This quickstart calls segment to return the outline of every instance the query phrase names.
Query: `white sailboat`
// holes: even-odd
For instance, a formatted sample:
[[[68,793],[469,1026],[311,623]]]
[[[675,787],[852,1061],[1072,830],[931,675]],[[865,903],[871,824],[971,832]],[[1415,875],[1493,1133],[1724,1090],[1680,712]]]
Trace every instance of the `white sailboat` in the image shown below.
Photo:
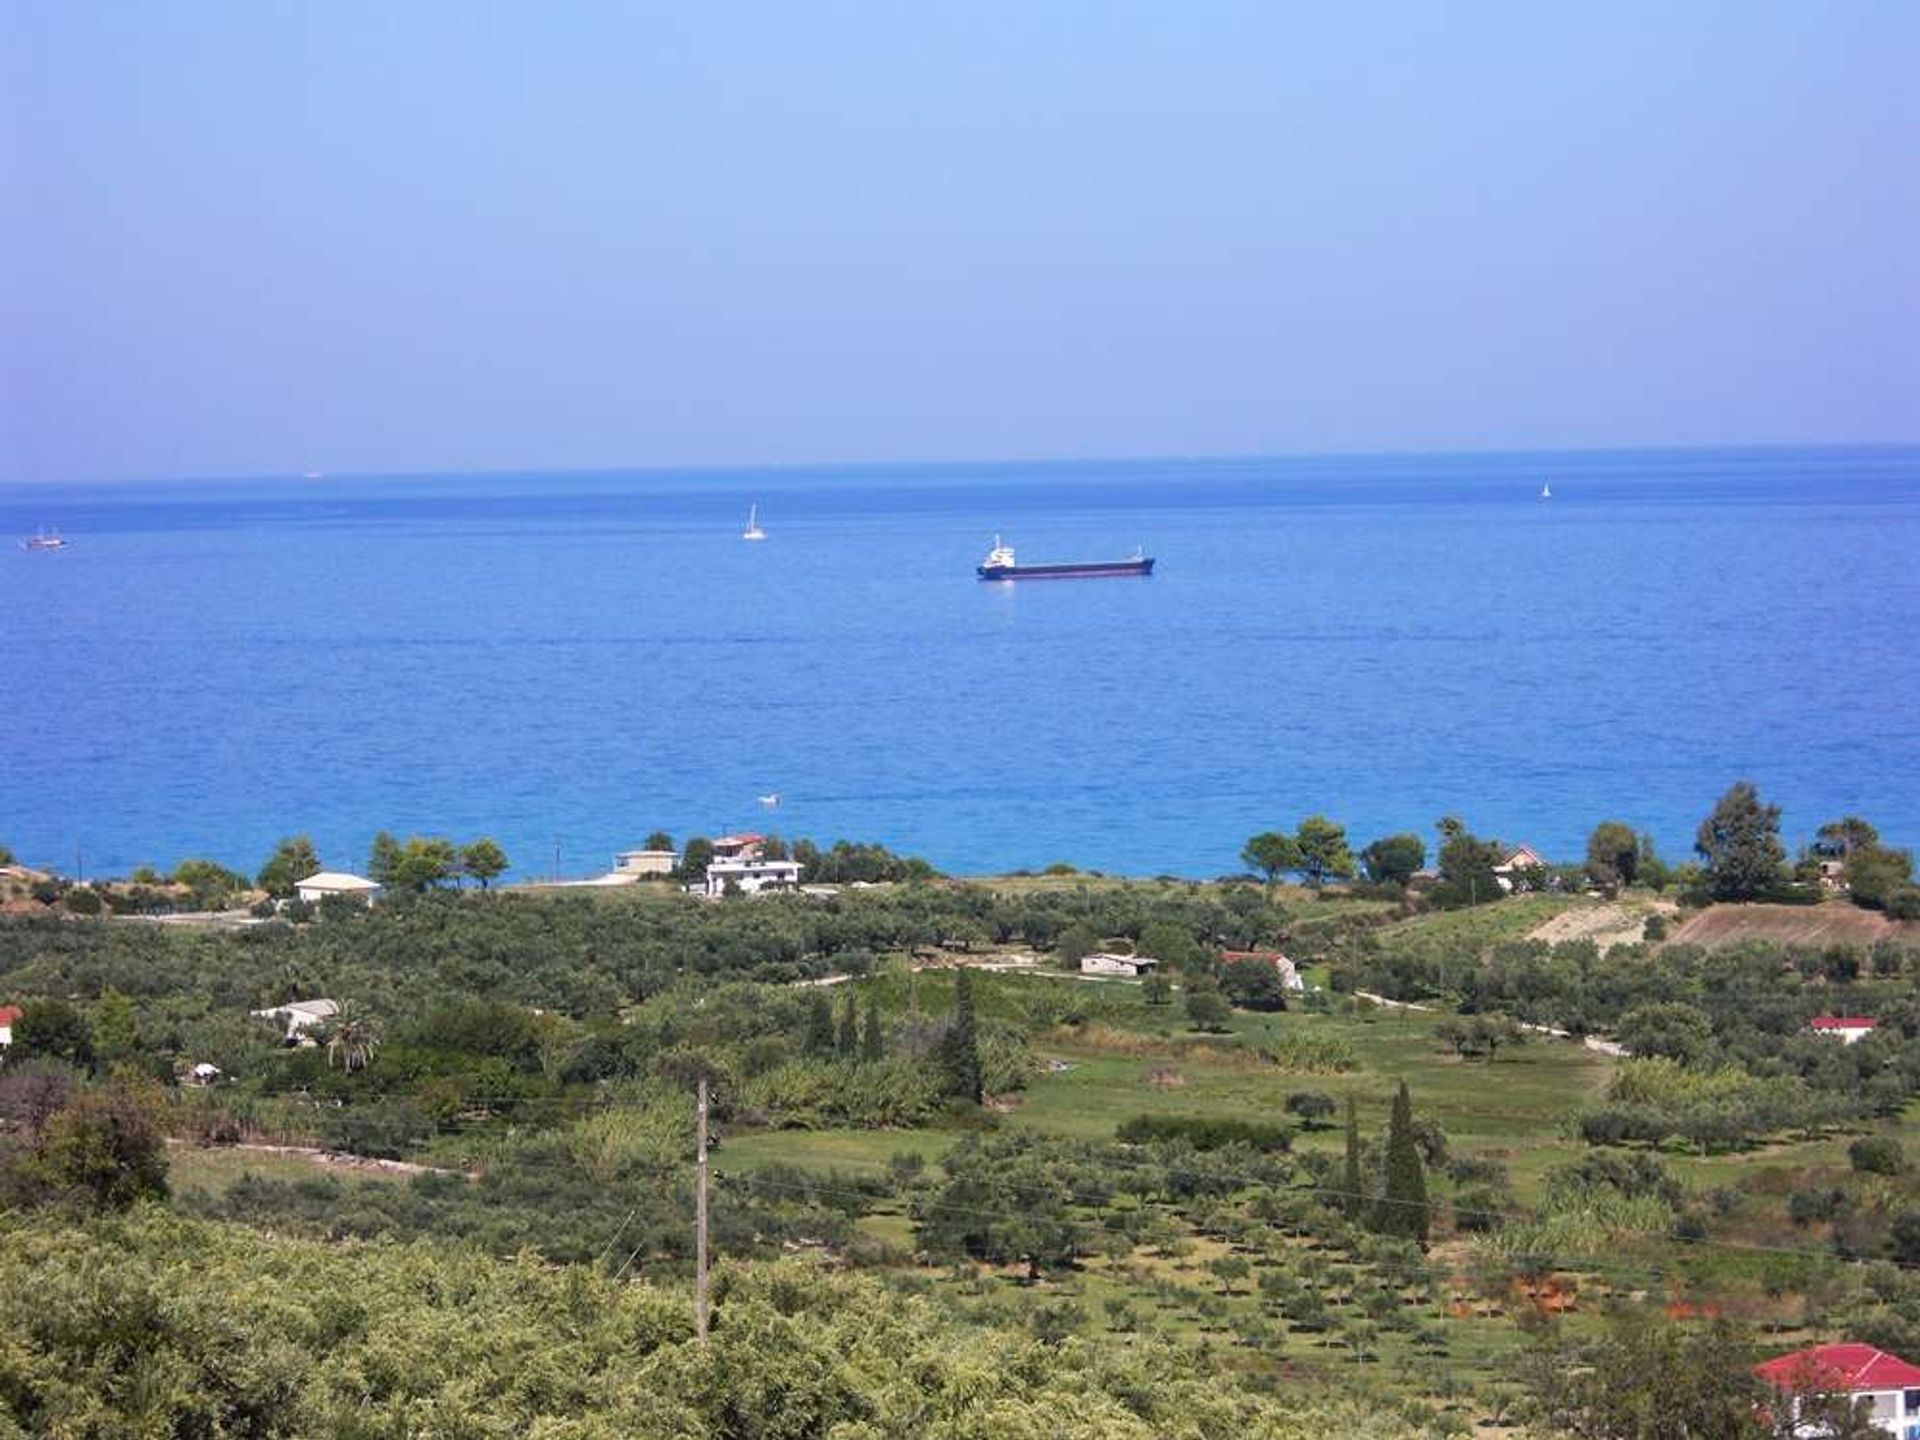
[[[750,506],[750,513],[747,527],[742,533],[742,539],[750,541],[758,541],[766,539],[766,532],[759,525],[757,519],[757,504]]]
[[[1545,501],[1552,498],[1550,483],[1543,483],[1539,498],[1540,500]]]

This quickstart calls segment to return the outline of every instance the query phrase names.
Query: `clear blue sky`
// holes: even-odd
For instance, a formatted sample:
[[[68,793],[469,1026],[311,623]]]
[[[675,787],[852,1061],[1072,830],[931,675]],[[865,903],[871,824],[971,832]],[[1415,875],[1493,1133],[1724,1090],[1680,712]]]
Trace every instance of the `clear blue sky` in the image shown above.
[[[0,26],[0,479],[1048,456],[1920,439],[1920,5],[1910,0],[1406,4],[1126,3],[489,4],[424,0],[7,0]]]

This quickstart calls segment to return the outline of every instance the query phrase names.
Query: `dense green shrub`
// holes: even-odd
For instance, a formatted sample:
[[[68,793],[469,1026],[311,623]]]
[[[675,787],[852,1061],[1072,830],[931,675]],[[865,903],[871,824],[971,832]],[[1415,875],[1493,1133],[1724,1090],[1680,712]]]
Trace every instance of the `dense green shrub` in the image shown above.
[[[1899,1141],[1889,1136],[1872,1136],[1860,1138],[1851,1143],[1848,1149],[1850,1166],[1857,1172],[1889,1175],[1899,1174],[1904,1166],[1903,1150]]]
[[[1291,1131],[1285,1126],[1224,1116],[1139,1115],[1124,1122],[1117,1129],[1116,1138],[1126,1143],[1135,1144],[1180,1140],[1201,1151],[1217,1150],[1230,1145],[1242,1145],[1255,1150],[1273,1153],[1285,1152],[1291,1146]]]

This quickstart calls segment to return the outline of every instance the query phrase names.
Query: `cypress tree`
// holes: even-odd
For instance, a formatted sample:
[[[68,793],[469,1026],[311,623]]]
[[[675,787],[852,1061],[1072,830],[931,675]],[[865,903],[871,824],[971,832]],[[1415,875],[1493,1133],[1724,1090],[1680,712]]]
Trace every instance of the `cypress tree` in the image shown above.
[[[1356,1103],[1353,1095],[1348,1095],[1346,1103],[1346,1134],[1345,1161],[1339,1207],[1350,1219],[1359,1219],[1364,1213],[1367,1197],[1361,1169],[1360,1142]]]
[[[866,1008],[864,1024],[861,1040],[861,1060],[870,1062],[885,1058],[885,1041],[877,998],[870,997]]]
[[[1393,1103],[1386,1142],[1384,1190],[1372,1227],[1379,1233],[1414,1239],[1424,1244],[1428,1238],[1429,1214],[1423,1162],[1414,1135],[1410,1096],[1406,1084],[1402,1080]]]
[[[851,982],[846,986],[836,1033],[835,1051],[842,1058],[853,1058],[857,1053],[859,1044],[858,1025],[856,1013],[856,1001]]]
[[[946,1055],[951,1093],[965,1097],[978,1105],[984,1101],[984,1084],[978,1046],[972,971],[962,968],[956,974],[954,1015],[946,1039]]]
[[[810,997],[805,1038],[805,1052],[811,1058],[823,1058],[833,1055],[835,1048],[835,1034],[831,1008],[826,996],[816,989]]]

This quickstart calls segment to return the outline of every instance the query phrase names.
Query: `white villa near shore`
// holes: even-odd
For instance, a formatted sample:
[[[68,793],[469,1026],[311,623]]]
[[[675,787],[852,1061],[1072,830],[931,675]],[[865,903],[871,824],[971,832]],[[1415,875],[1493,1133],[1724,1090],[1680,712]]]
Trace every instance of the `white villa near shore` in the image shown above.
[[[1079,963],[1079,970],[1081,974],[1122,976],[1136,978],[1152,971],[1160,963],[1156,958],[1099,952],[1083,956]]]
[[[332,896],[341,896],[367,904],[377,901],[384,893],[383,887],[377,882],[368,878],[343,872],[322,871],[296,883],[296,894],[301,901],[314,904]]]
[[[730,885],[741,894],[756,894],[771,890],[797,890],[802,866],[799,862],[790,860],[765,860],[757,858],[714,860],[707,869],[702,891],[708,898],[719,898],[727,893]]]
[[[289,1044],[300,1043],[304,1038],[312,1044],[310,1037],[305,1037],[304,1032],[339,1014],[340,1006],[337,1001],[327,998],[317,998],[311,1000],[291,1002],[280,1006],[250,1012],[254,1018],[275,1020],[285,1027],[284,1041]]]

